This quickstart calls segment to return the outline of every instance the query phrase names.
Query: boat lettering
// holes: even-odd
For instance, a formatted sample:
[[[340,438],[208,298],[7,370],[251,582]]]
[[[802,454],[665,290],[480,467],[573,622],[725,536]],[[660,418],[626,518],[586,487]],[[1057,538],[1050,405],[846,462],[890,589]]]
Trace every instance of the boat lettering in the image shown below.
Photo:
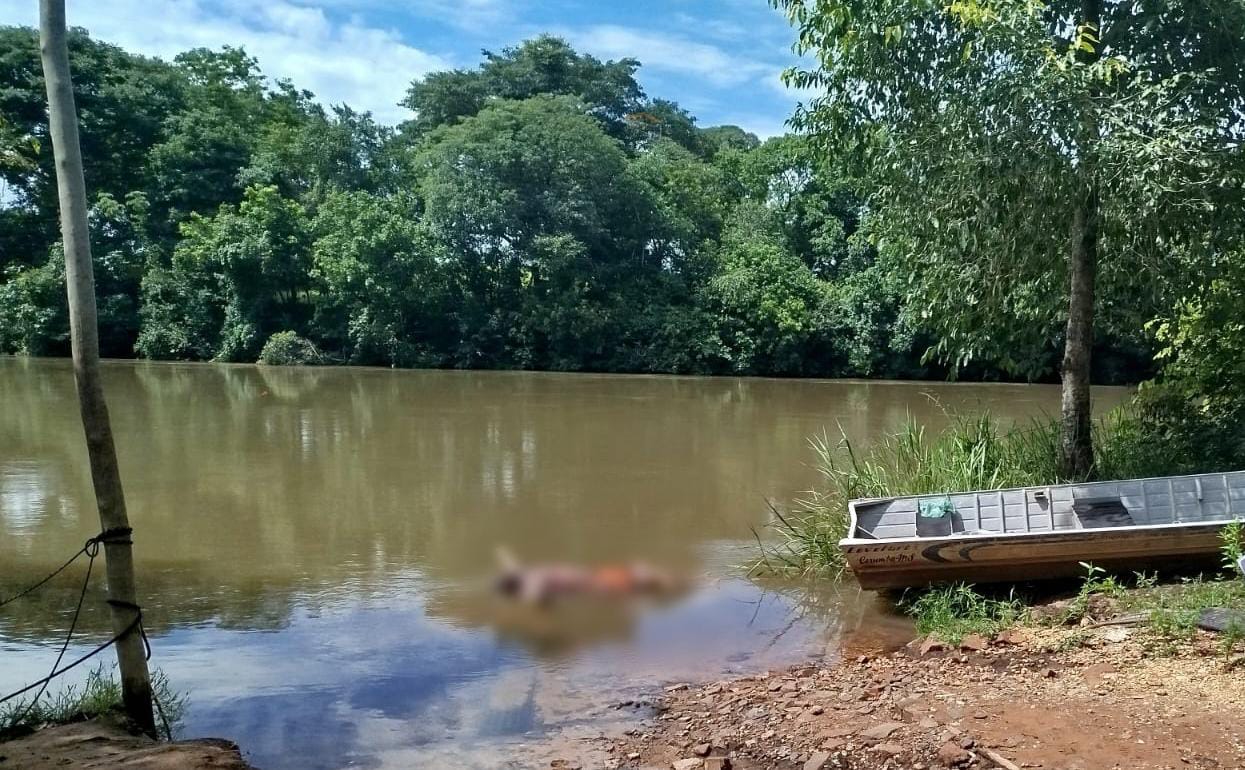
[[[909,551],[905,553],[900,552],[861,556],[858,561],[859,566],[885,564],[890,565],[907,564],[915,561],[915,554]]]

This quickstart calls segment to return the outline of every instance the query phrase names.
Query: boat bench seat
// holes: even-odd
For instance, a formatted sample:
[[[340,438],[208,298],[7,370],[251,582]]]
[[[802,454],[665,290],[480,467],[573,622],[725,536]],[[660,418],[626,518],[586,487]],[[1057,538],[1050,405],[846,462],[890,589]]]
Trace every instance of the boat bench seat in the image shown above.
[[[1135,521],[1119,497],[1101,497],[1077,500],[1073,505],[1073,509],[1080,527],[1086,529],[1106,528],[1135,525]]]

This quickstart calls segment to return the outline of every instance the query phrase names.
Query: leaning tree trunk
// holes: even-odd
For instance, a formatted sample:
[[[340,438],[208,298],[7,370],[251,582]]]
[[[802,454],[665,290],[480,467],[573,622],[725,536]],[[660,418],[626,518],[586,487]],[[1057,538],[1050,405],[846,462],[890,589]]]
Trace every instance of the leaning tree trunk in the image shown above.
[[[1083,190],[1074,210],[1068,248],[1068,268],[1070,285],[1069,304],[1062,375],[1061,428],[1061,469],[1064,476],[1070,478],[1086,478],[1092,473],[1094,462],[1090,381],[1094,327],[1095,282],[1097,271],[1099,202],[1093,154],[1099,136],[1092,90],[1085,105],[1078,152],[1079,171],[1082,177]],[[1084,65],[1092,65],[1100,56],[1102,0],[1082,0],[1080,24],[1089,29],[1096,39],[1089,50],[1078,50],[1078,60]]]
[[[66,37],[64,0],[40,0],[40,48],[48,99],[50,133],[55,163],[64,251],[74,370],[93,483],[104,538],[108,594],[120,673],[125,712],[142,731],[155,735],[150,678],[140,630],[128,520],[114,444],[99,369],[97,314],[91,252],[89,243],[86,195]]]
[[[1069,250],[1070,297],[1062,375],[1061,432],[1061,465],[1064,476],[1070,478],[1085,478],[1091,473],[1094,461],[1092,437],[1090,377],[1092,358],[1095,286],[1097,263],[1098,200],[1096,194],[1090,190],[1075,212]]]

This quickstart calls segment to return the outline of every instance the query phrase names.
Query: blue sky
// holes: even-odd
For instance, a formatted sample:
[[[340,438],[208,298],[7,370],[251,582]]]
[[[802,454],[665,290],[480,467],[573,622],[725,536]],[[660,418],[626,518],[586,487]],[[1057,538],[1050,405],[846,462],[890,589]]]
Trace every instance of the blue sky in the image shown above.
[[[86,27],[97,37],[138,52],[167,57],[196,46],[241,45],[258,58],[266,75],[290,78],[326,102],[346,102],[371,111],[384,122],[395,122],[407,116],[396,104],[411,79],[432,70],[477,65],[481,48],[496,50],[547,30],[567,39],[580,50],[608,60],[631,56],[641,60],[640,81],[650,95],[674,99],[697,116],[701,125],[734,123],[765,137],[780,133],[799,96],[780,83],[779,72],[796,60],[790,49],[795,36],[783,17],[761,0],[267,0],[67,0],[69,24]],[[0,24],[35,24],[37,3],[33,0],[0,0]]]

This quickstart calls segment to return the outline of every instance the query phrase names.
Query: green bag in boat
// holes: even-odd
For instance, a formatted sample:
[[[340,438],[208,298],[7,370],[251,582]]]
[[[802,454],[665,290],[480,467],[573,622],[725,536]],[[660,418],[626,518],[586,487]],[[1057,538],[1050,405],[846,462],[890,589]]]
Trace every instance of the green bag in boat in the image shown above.
[[[926,499],[919,499],[918,506],[919,515],[924,518],[941,519],[949,516],[954,513],[954,507],[949,497],[944,496],[940,498]]]
[[[919,499],[917,508],[918,514],[916,521],[916,532],[919,537],[945,537],[953,534],[954,526],[954,506],[948,496],[932,498]]]

